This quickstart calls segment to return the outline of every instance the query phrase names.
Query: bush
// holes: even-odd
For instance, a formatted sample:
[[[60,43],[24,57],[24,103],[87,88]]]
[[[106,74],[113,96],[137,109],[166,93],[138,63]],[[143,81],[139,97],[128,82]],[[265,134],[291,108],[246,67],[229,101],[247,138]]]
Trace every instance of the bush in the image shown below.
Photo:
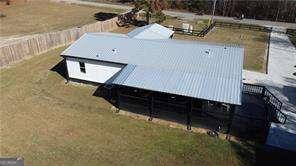
[[[163,12],[159,11],[158,11],[154,13],[153,16],[155,18],[155,22],[157,23],[161,23],[166,20],[166,16]]]

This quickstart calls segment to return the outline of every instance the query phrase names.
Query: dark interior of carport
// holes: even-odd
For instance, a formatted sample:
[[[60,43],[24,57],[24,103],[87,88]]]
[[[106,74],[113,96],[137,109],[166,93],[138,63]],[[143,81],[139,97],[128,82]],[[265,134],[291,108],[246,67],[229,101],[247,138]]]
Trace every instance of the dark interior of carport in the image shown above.
[[[226,127],[226,135],[230,132],[231,125],[236,105],[229,104],[218,102],[189,97],[172,94],[141,89],[132,87],[122,86],[109,84],[107,85],[102,85],[100,88],[100,96],[102,96],[116,107],[118,112],[121,109],[128,109],[128,106],[133,105],[142,106],[140,107],[146,108],[146,115],[148,115],[150,122],[153,118],[158,116],[159,111],[164,110],[174,112],[185,115],[185,120],[188,130],[191,130],[192,122],[192,116],[197,116],[208,115],[208,117],[212,117],[212,121],[216,119],[207,112],[212,111],[222,111],[226,112],[228,116],[227,121],[225,126],[215,126],[217,131],[222,127]]]

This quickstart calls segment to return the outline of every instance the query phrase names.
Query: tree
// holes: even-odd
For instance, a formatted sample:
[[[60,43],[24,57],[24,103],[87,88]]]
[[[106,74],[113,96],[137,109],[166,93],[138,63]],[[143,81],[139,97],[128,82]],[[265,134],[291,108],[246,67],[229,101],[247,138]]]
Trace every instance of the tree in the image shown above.
[[[166,16],[163,12],[159,11],[158,11],[154,13],[153,12],[153,16],[156,20],[154,21],[157,23],[162,23],[164,20],[165,22]]]
[[[166,1],[164,0],[135,0],[134,2],[136,10],[143,10],[145,13],[146,21],[148,25],[150,22],[150,18],[153,13],[155,13],[158,17],[159,15],[161,19],[160,22],[163,18],[165,19],[164,15],[161,11],[166,7]],[[160,14],[161,13],[163,14]]]
[[[152,1],[148,0],[135,0],[135,8],[139,10],[143,10],[144,11],[146,16],[146,20],[147,24],[149,24],[152,11]]]

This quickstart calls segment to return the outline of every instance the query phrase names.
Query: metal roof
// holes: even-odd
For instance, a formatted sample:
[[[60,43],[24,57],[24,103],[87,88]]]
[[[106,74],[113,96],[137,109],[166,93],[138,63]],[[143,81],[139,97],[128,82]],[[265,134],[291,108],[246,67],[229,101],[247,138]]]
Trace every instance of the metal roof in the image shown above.
[[[155,23],[153,24],[152,24],[140,27],[135,29],[126,35],[132,38],[145,39],[169,39],[170,37],[174,32],[175,31],[170,30],[170,29]]]
[[[244,54],[243,48],[233,45],[228,45],[198,42],[175,40],[151,40],[130,38],[126,36],[114,35],[110,34],[90,33],[84,35],[62,53],[62,55],[117,63],[128,64],[114,80],[113,84],[122,85],[163,92],[186,96],[238,105],[241,104],[242,71]]]

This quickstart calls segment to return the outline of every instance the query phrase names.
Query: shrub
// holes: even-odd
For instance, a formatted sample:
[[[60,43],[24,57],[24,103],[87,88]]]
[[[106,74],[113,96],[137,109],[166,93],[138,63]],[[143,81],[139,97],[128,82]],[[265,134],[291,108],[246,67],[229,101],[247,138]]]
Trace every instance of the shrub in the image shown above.
[[[153,16],[155,18],[155,22],[157,23],[161,23],[166,20],[166,16],[163,12],[159,11],[158,11],[154,13]]]

